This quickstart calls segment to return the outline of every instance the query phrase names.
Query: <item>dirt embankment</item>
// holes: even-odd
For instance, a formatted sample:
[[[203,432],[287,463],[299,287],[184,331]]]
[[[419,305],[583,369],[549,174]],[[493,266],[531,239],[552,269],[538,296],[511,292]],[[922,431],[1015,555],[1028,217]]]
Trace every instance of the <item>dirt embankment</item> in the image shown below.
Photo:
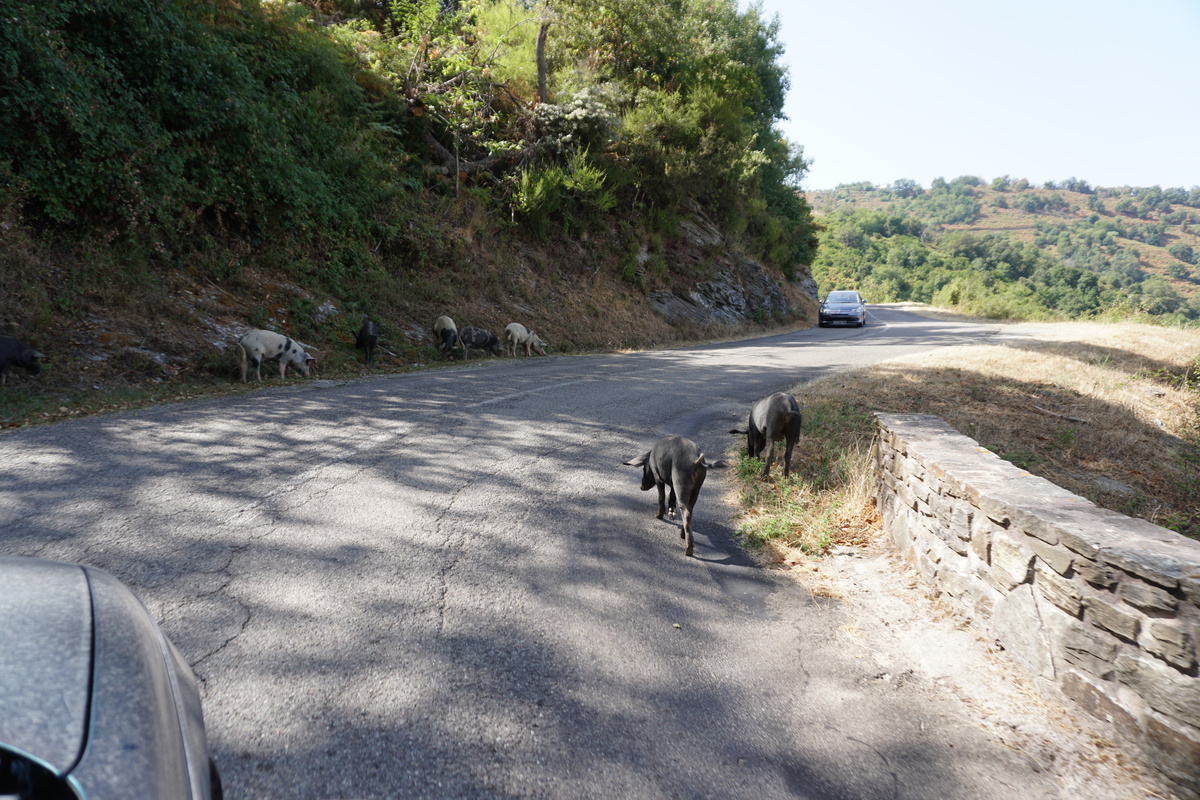
[[[142,404],[237,390],[237,338],[250,328],[280,331],[316,349],[315,374],[330,379],[417,368],[441,358],[434,347],[431,325],[440,314],[500,334],[514,320],[532,328],[558,353],[654,347],[805,326],[815,317],[815,289],[804,265],[797,270],[803,281],[788,281],[777,268],[749,258],[710,221],[694,214],[674,238],[639,241],[613,230],[546,242],[482,229],[467,218],[438,228],[443,246],[436,252],[396,255],[355,302],[328,289],[335,281],[315,267],[304,280],[305,269],[272,267],[266,256],[225,254],[220,270],[204,259],[155,262],[134,268],[115,263],[88,263],[92,257],[39,244],[10,233],[0,247],[0,290],[16,302],[0,313],[0,332],[25,339],[47,355],[41,375],[15,374],[0,402],[0,426],[20,425]],[[365,313],[378,322],[382,335],[375,365],[367,368],[354,348],[354,337]],[[676,297],[694,313],[686,316],[663,314],[653,298]]]

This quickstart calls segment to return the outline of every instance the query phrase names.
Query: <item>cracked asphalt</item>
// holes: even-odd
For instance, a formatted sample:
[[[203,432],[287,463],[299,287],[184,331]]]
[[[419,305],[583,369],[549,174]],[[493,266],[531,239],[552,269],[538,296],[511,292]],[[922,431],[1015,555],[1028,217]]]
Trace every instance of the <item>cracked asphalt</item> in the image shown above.
[[[685,557],[677,523],[654,520],[655,494],[639,492],[640,471],[621,465],[668,432],[692,437],[712,457],[735,453],[741,441],[727,433],[759,398],[802,381],[882,359],[990,335],[992,328],[924,320],[893,309],[875,308],[865,329],[815,329],[749,341],[643,353],[474,361],[464,366],[341,384],[311,381],[237,397],[174,405],[5,433],[0,439],[0,544],[5,553],[83,562],[109,570],[138,593],[201,678],[211,745],[230,798],[940,798],[1059,797],[1057,787],[1028,759],[963,723],[936,687],[916,680],[881,686],[874,665],[852,657],[838,634],[845,610],[755,565],[740,551],[722,494],[730,476],[712,471],[696,507],[696,557]]]

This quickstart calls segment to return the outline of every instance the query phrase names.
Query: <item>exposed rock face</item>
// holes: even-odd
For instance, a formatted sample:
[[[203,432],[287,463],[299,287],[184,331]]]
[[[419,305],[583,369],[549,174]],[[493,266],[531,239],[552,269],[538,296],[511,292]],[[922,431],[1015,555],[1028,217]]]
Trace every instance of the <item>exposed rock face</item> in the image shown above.
[[[807,264],[804,267],[804,276],[797,283],[798,287],[809,297],[814,301],[818,301],[818,286],[808,269]]]
[[[733,325],[753,318],[761,320],[786,317],[794,313],[787,296],[775,278],[770,275],[763,266],[753,260],[728,253],[723,233],[694,207],[692,217],[680,223],[685,245],[673,256],[702,264],[705,252],[724,251],[704,266],[716,275],[687,289],[660,290],[649,293],[649,298],[654,310],[672,322],[689,321],[705,325],[714,324]],[[801,291],[815,299],[817,295],[817,286],[804,266],[802,280],[797,283]]]
[[[655,310],[672,321],[688,320],[704,324],[736,324],[757,315],[767,318],[787,315],[789,311],[788,299],[774,280],[756,262],[746,259],[730,265],[721,270],[716,278],[699,283],[687,291],[659,291],[651,293],[650,300]]]

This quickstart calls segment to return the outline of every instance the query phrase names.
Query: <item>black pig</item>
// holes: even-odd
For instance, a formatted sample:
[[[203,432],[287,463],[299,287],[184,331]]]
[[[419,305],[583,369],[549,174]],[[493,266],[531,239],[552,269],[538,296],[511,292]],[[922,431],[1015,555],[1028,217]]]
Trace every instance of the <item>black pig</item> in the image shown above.
[[[0,336],[0,385],[5,385],[9,374],[13,367],[20,367],[32,374],[39,374],[41,367],[38,359],[46,358],[42,353],[20,340],[10,336]]]
[[[726,467],[727,463],[723,459],[709,464],[698,446],[690,440],[679,436],[665,436],[657,441],[650,451],[639,457],[622,463],[632,466],[641,466],[643,470],[641,488],[644,492],[652,487],[658,488],[658,510],[655,519],[662,519],[666,512],[673,520],[679,511],[677,499],[682,499],[682,519],[681,538],[686,540],[685,555],[692,556],[694,547],[694,540],[691,519],[694,506],[709,469]],[[666,496],[668,486],[670,490],[669,501]]]
[[[462,356],[465,361],[470,349],[477,349],[500,356],[505,355],[505,350],[495,335],[489,331],[470,326],[466,326],[458,334],[459,347],[462,351]]]
[[[789,475],[793,450],[801,431],[802,417],[797,400],[790,394],[780,392],[758,401],[750,412],[747,429],[732,429],[730,433],[747,435],[748,452],[751,457],[758,457],[766,447],[767,451],[766,461],[762,477],[768,477],[773,460],[776,439],[786,439],[784,462],[784,478]]]
[[[378,327],[376,323],[368,319],[364,319],[363,323],[356,337],[356,347],[364,351],[366,363],[370,364],[373,358],[373,354],[378,341]]]

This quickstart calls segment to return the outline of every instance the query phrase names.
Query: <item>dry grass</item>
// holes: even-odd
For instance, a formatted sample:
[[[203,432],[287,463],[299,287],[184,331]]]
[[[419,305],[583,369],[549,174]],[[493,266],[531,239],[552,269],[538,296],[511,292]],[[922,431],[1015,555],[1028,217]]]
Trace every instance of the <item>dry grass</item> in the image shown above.
[[[765,484],[751,479],[744,484],[745,531],[751,542],[766,543],[775,560],[787,560],[789,551],[821,552],[834,544],[858,544],[875,526],[871,504],[871,465],[864,440],[873,433],[873,412],[932,413],[1011,462],[1107,508],[1154,522],[1200,539],[1200,331],[1135,324],[1060,323],[1007,325],[1004,339],[996,343],[946,348],[803,384],[793,390],[806,414],[803,452],[797,453],[792,480]]]

